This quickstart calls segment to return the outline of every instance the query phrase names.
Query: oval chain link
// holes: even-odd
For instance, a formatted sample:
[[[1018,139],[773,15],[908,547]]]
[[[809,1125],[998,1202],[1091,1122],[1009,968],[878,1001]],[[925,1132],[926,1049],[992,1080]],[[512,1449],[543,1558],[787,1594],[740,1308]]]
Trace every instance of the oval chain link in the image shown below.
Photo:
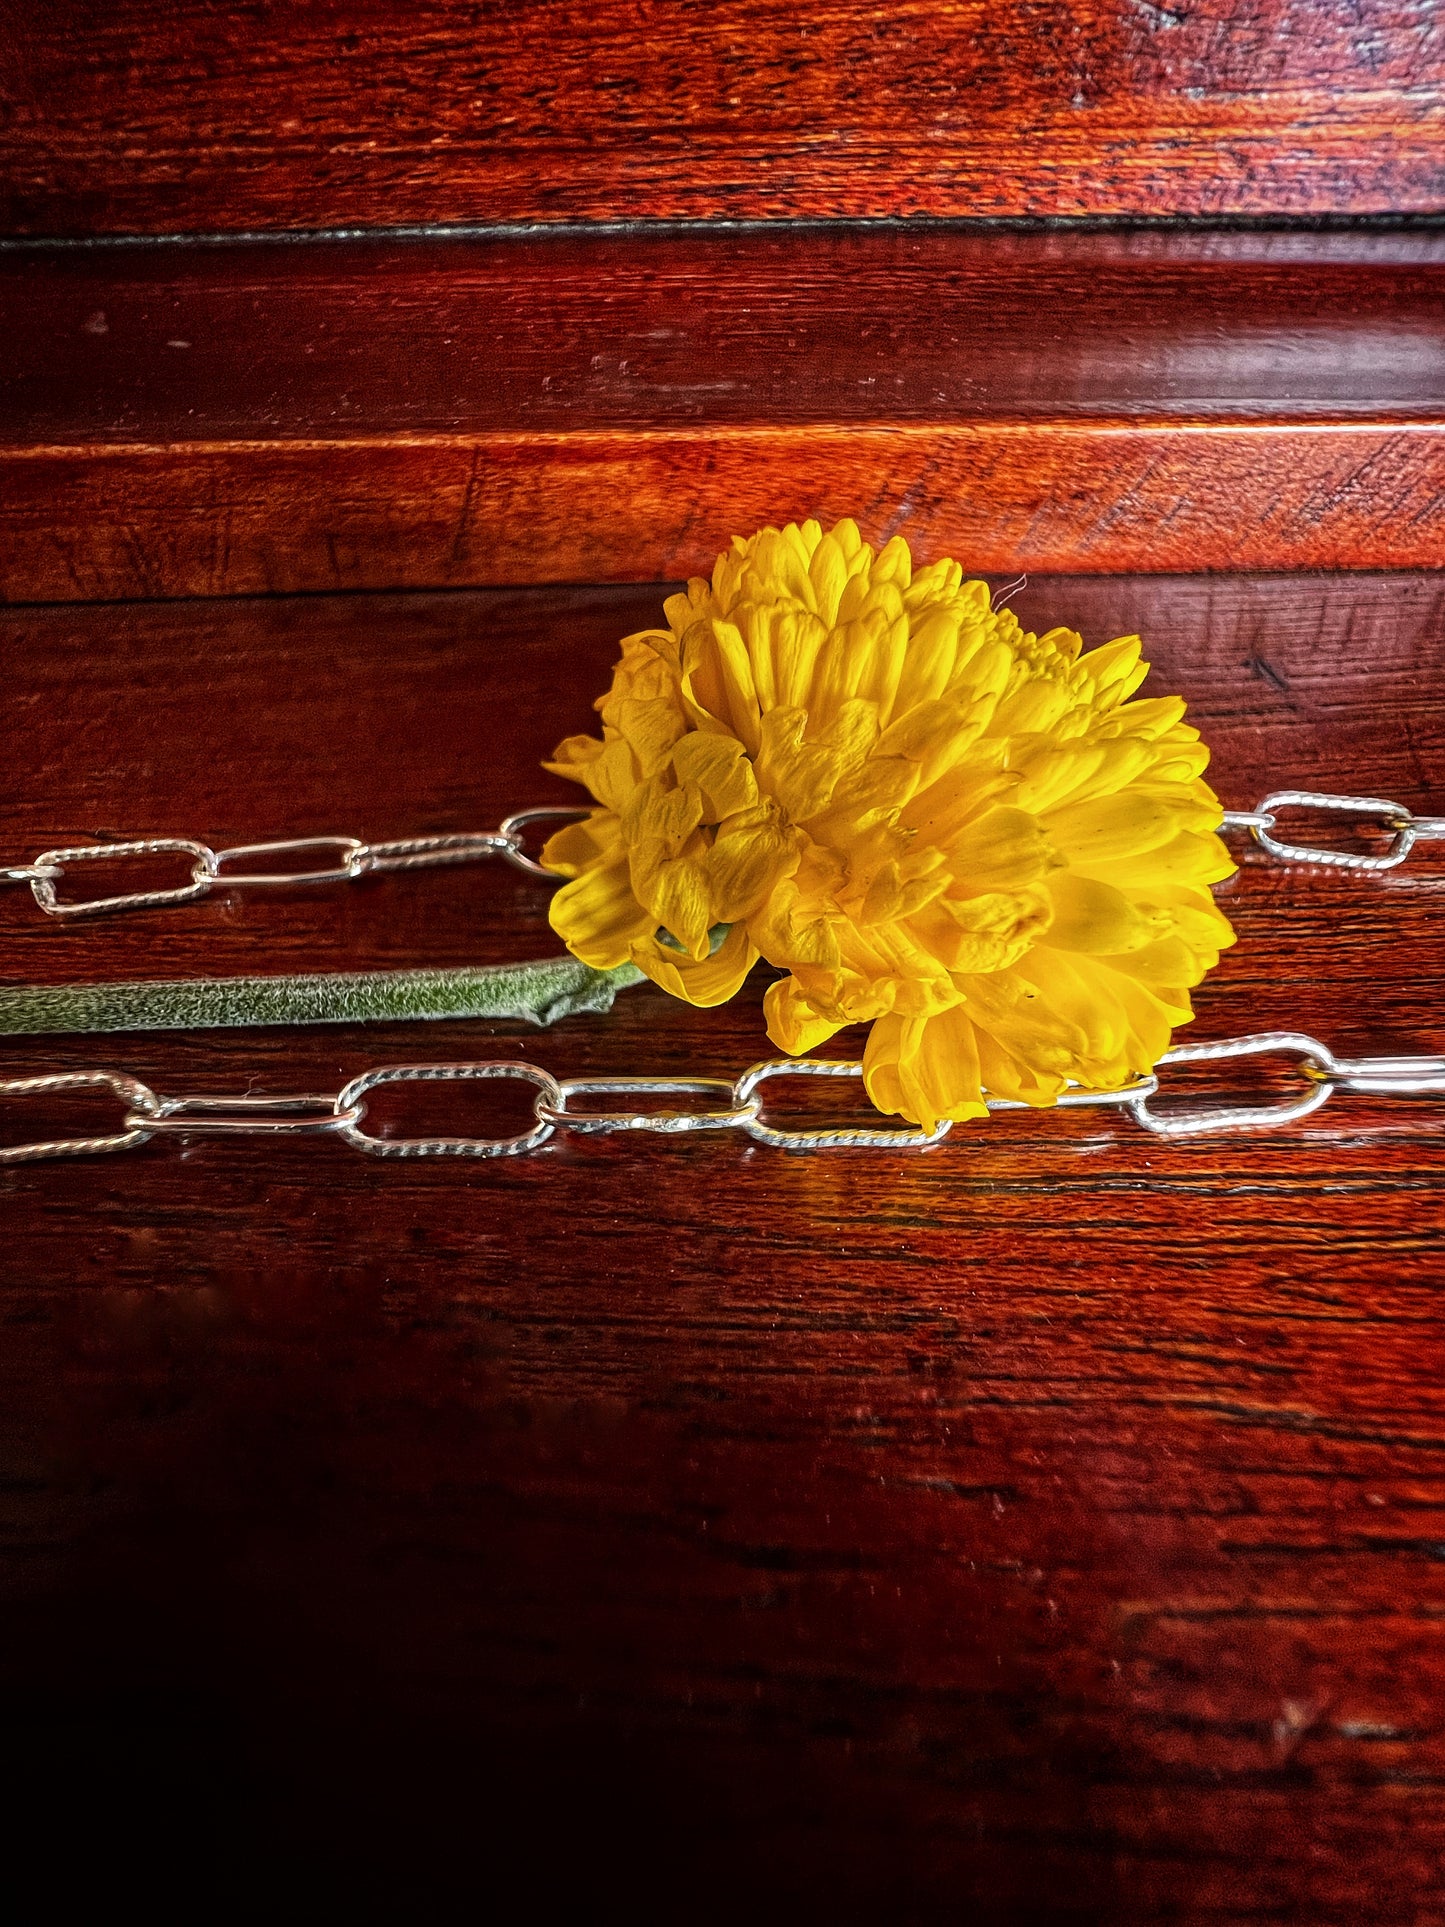
[[[1396,868],[1405,861],[1417,843],[1445,839],[1445,818],[1417,816],[1403,806],[1387,799],[1338,795],[1308,791],[1284,790],[1267,795],[1253,811],[1223,813],[1223,830],[1248,830],[1266,853],[1279,862],[1364,872],[1380,872]],[[1280,811],[1288,809],[1314,809],[1379,820],[1390,833],[1389,845],[1383,853],[1349,852],[1286,841],[1274,835]]]

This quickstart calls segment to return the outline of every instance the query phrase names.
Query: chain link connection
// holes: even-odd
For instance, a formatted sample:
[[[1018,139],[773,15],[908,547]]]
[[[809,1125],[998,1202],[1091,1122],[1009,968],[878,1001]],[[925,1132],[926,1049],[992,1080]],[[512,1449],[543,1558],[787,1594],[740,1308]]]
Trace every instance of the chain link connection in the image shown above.
[[[266,1096],[182,1095],[165,1098],[126,1073],[102,1070],[0,1080],[0,1098],[34,1098],[87,1089],[105,1089],[124,1107],[119,1129],[109,1134],[41,1141],[0,1149],[0,1164],[130,1150],[156,1136],[257,1135],[271,1137],[330,1135],[371,1156],[390,1158],[514,1156],[538,1149],[562,1129],[582,1134],[650,1133],[668,1136],[735,1129],[759,1143],[800,1153],[849,1147],[918,1152],[939,1144],[952,1128],[945,1120],[932,1131],[886,1127],[794,1128],[764,1118],[760,1088],[771,1079],[789,1076],[859,1079],[864,1068],[860,1062],[801,1058],[764,1061],[735,1078],[585,1077],[562,1079],[524,1060],[391,1065],[363,1072],[334,1096],[313,1094]],[[1342,1090],[1385,1096],[1445,1095],[1445,1056],[1338,1059],[1327,1046],[1301,1032],[1269,1032],[1226,1041],[1179,1046],[1166,1053],[1155,1070],[1112,1092],[1072,1089],[1059,1099],[1059,1108],[1123,1108],[1146,1130],[1165,1138],[1280,1128],[1301,1121]],[[532,1127],[508,1137],[459,1136],[381,1137],[365,1129],[368,1093],[381,1085],[517,1078],[535,1087]],[[1160,1072],[1177,1065],[1230,1060],[1280,1053],[1295,1058],[1303,1081],[1300,1093],[1269,1105],[1221,1106],[1191,1110],[1159,1109]],[[689,1108],[576,1110],[576,1098],[695,1097],[709,1101]],[[990,1111],[1030,1109],[1014,1101],[989,1098]]]
[[[495,831],[461,832],[370,842],[347,836],[322,836],[255,842],[218,850],[191,838],[150,837],[45,850],[29,863],[0,867],[0,883],[28,884],[39,907],[50,916],[74,918],[182,904],[202,898],[219,889],[275,889],[348,882],[371,874],[465,863],[496,856],[533,876],[558,880],[526,851],[524,837],[533,823],[584,817],[585,807],[544,806],[513,813]],[[1265,852],[1279,862],[1367,872],[1391,870],[1404,862],[1418,843],[1445,840],[1445,817],[1420,816],[1387,799],[1280,790],[1265,797],[1255,810],[1224,812],[1223,831],[1248,831]],[[68,870],[75,865],[169,854],[190,859],[189,880],[177,887],[134,892],[76,902],[63,901],[58,890]],[[1376,819],[1390,836],[1388,847],[1382,854],[1348,853],[1277,838],[1279,811],[1317,809]],[[265,868],[267,860],[311,852],[334,852],[334,861],[293,870]]]

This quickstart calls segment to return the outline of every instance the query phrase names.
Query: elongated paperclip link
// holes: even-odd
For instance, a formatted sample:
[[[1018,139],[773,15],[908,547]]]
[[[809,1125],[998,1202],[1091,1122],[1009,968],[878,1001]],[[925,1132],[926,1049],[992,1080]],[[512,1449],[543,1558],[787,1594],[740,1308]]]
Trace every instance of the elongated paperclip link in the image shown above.
[[[104,1088],[128,1107],[123,1129],[117,1133],[41,1141],[0,1148],[0,1164],[11,1164],[54,1157],[95,1155],[131,1149],[146,1142],[163,1103],[149,1087],[127,1074],[102,1069],[0,1080],[0,1096],[33,1097]]]
[[[1307,1034],[1283,1031],[1256,1034],[1232,1040],[1174,1047],[1160,1061],[1160,1069],[1178,1064],[1225,1061],[1249,1056],[1284,1053],[1298,1057],[1308,1086],[1299,1096],[1266,1106],[1229,1107],[1171,1113],[1152,1110],[1148,1096],[1131,1099],[1128,1106],[1136,1121],[1158,1136],[1169,1137],[1277,1128],[1299,1121],[1321,1108],[1337,1089],[1380,1095],[1445,1095],[1445,1056],[1386,1057],[1355,1060],[1338,1060],[1327,1046]]]
[[[380,1067],[356,1076],[334,1097],[314,1094],[162,1097],[126,1073],[102,1070],[0,1080],[0,1097],[26,1098],[91,1088],[106,1089],[127,1105],[123,1130],[109,1135],[47,1140],[0,1149],[0,1163],[131,1149],[155,1135],[335,1136],[358,1151],[382,1158],[462,1157],[483,1159],[524,1154],[545,1145],[560,1129],[584,1135],[650,1133],[672,1136],[738,1128],[756,1142],[791,1151],[863,1148],[913,1152],[937,1146],[952,1129],[947,1119],[928,1132],[870,1125],[828,1128],[790,1127],[765,1120],[758,1091],[767,1080],[787,1076],[859,1079],[864,1067],[854,1060],[772,1059],[753,1065],[734,1080],[704,1077],[581,1077],[563,1080],[521,1059]],[[1309,1116],[1339,1090],[1386,1096],[1445,1095],[1445,1055],[1343,1059],[1306,1033],[1282,1031],[1177,1047],[1164,1055],[1157,1070],[1114,1090],[1069,1089],[1057,1101],[1057,1108],[1109,1107],[1126,1110],[1144,1129],[1165,1138],[1280,1128]],[[519,1078],[535,1087],[533,1127],[508,1136],[383,1137],[365,1129],[367,1093],[382,1085]],[[1163,1070],[1186,1063],[1219,1062],[1272,1053],[1296,1056],[1307,1086],[1300,1094],[1272,1104],[1172,1111],[1154,1108]],[[586,1095],[656,1097],[684,1095],[717,1100],[691,1109],[575,1111],[572,1100]],[[1013,1100],[989,1097],[990,1111],[1033,1109]]]
[[[716,1078],[630,1078],[611,1076],[559,1080],[560,1101],[554,1104],[540,1097],[535,1106],[539,1119],[584,1134],[606,1134],[623,1131],[644,1131],[674,1136],[698,1130],[746,1127],[757,1117],[761,1102],[753,1097],[737,1101],[738,1082]],[[570,1109],[571,1098],[584,1095],[694,1095],[718,1097],[726,1101],[718,1108],[686,1111],[631,1112],[625,1111],[587,1112]]]
[[[1445,818],[1417,816],[1401,805],[1386,799],[1289,790],[1271,793],[1252,811],[1223,813],[1223,830],[1246,829],[1269,855],[1282,862],[1364,872],[1378,872],[1393,869],[1405,861],[1417,843],[1445,839]],[[1295,808],[1316,809],[1379,819],[1393,834],[1383,854],[1340,851],[1284,841],[1274,835],[1280,810]]]

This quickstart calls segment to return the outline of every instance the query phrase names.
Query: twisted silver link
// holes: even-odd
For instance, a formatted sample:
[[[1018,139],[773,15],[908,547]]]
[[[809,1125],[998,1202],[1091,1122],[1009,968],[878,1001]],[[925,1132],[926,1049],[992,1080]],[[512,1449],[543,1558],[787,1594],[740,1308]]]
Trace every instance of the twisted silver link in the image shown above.
[[[915,1152],[939,1145],[952,1128],[944,1119],[930,1132],[877,1125],[804,1128],[769,1122],[762,1116],[760,1086],[783,1076],[858,1079],[864,1070],[857,1060],[770,1059],[750,1067],[735,1079],[595,1076],[561,1080],[525,1059],[394,1065],[365,1071],[336,1094],[161,1096],[127,1073],[99,1070],[0,1080],[0,1098],[34,1098],[85,1089],[105,1089],[125,1105],[122,1131],[106,1135],[37,1141],[0,1149],[0,1164],[132,1149],[154,1136],[253,1135],[276,1137],[332,1135],[367,1155],[386,1158],[514,1156],[537,1150],[561,1130],[587,1135],[647,1133],[673,1136],[737,1128],[757,1143],[796,1152],[857,1148]],[[1114,1090],[1068,1089],[1050,1108],[1123,1108],[1143,1128],[1163,1138],[1275,1129],[1300,1121],[1322,1107],[1338,1091],[1393,1097],[1424,1095],[1445,1098],[1445,1055],[1342,1059],[1308,1033],[1281,1031],[1174,1047],[1155,1069]],[[383,1137],[365,1129],[367,1093],[385,1084],[518,1079],[535,1086],[533,1127],[511,1136]],[[1269,1103],[1163,1111],[1154,1105],[1163,1072],[1178,1065],[1227,1061],[1270,1054],[1294,1056],[1305,1087],[1296,1095]],[[573,1100],[586,1095],[656,1097],[684,1095],[717,1100],[691,1109],[574,1111]],[[989,1096],[991,1112],[1038,1108]]]
[[[1363,872],[1380,872],[1395,868],[1405,861],[1417,843],[1445,839],[1445,818],[1417,816],[1403,806],[1387,799],[1287,790],[1266,796],[1254,811],[1224,812],[1223,830],[1248,830],[1261,848],[1277,861]],[[1392,833],[1387,849],[1381,854],[1342,851],[1286,841],[1274,835],[1280,811],[1294,808],[1322,810],[1376,818]]]
[[[931,1133],[914,1130],[851,1128],[823,1130],[797,1130],[768,1125],[756,1112],[742,1124],[751,1139],[780,1148],[800,1151],[851,1147],[889,1149],[927,1149],[942,1141],[952,1128],[949,1120],[941,1120]],[[772,1077],[794,1075],[817,1077],[862,1077],[864,1068],[861,1062],[799,1058],[763,1061],[741,1074],[734,1086],[734,1101],[741,1104],[751,1099],[758,1085]]]
[[[345,1129],[359,1120],[363,1108],[358,1104],[344,1109],[333,1096],[316,1094],[223,1096],[194,1094],[161,1099],[155,1112],[127,1114],[126,1124],[150,1135],[167,1133],[184,1136],[246,1134],[291,1136],[316,1135]]]
[[[55,1157],[103,1154],[131,1149],[146,1142],[163,1103],[149,1087],[127,1074],[104,1069],[0,1080],[0,1097],[41,1097],[59,1093],[98,1089],[106,1090],[127,1106],[123,1130],[106,1135],[39,1141],[0,1149],[0,1165]]]
[[[368,847],[355,837],[321,836],[259,842],[226,848],[214,854],[210,871],[204,875],[198,870],[195,880],[236,888],[269,888],[319,884],[351,880],[362,873],[362,860]],[[340,863],[311,870],[241,873],[226,870],[225,866],[234,860],[267,857],[317,849],[336,849],[344,852]]]
[[[186,838],[143,838],[121,842],[67,847],[43,852],[35,861],[29,881],[36,903],[48,914],[60,917],[88,917],[109,912],[173,905],[193,901],[207,894],[216,881],[217,856],[208,846]],[[56,887],[69,865],[112,861],[170,853],[188,856],[193,860],[188,884],[173,888],[130,893],[72,903],[60,901]]]
[[[537,1148],[553,1135],[554,1124],[539,1113],[542,1101],[560,1109],[563,1097],[558,1082],[549,1072],[517,1060],[468,1063],[392,1066],[369,1071],[348,1082],[336,1099],[337,1112],[356,1110],[360,1116],[339,1126],[339,1136],[355,1148],[373,1156],[396,1157],[460,1156],[486,1158],[520,1154]],[[431,1082],[514,1077],[537,1085],[540,1095],[534,1106],[539,1120],[530,1131],[506,1138],[443,1136],[424,1138],[379,1138],[361,1129],[365,1093],[378,1086],[399,1082]]]

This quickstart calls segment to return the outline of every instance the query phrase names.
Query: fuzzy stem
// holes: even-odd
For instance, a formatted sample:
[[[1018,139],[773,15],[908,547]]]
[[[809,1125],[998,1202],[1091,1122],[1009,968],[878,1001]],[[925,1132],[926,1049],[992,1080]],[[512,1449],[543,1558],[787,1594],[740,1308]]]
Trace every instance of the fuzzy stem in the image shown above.
[[[600,972],[568,956],[505,966],[148,982],[0,988],[0,1035],[178,1029],[456,1018],[516,1018],[545,1026],[576,1012],[609,1010],[618,991],[642,980],[630,963]]]

